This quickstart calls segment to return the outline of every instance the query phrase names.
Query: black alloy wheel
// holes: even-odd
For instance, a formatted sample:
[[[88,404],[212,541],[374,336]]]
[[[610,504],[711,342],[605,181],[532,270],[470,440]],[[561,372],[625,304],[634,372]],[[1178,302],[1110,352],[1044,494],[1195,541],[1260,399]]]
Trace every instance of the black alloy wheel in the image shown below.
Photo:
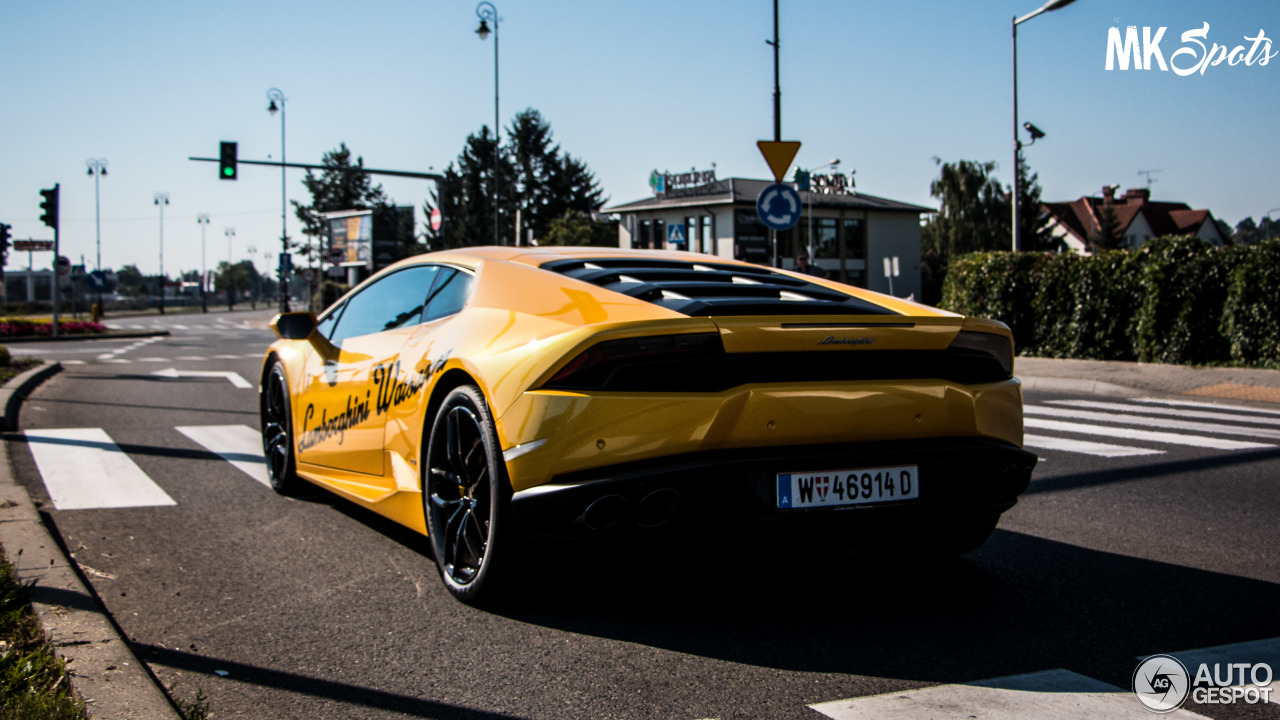
[[[297,478],[292,433],[291,406],[287,380],[282,364],[278,361],[273,364],[268,372],[260,393],[260,417],[264,452],[271,486],[278,494],[289,495],[297,492],[303,482]]]
[[[491,578],[495,555],[502,547],[500,540],[509,511],[510,488],[492,420],[480,391],[473,386],[462,386],[452,391],[443,401],[431,427],[424,470],[424,499],[429,538],[445,585],[457,599],[469,603],[477,601],[485,587],[493,585]]]

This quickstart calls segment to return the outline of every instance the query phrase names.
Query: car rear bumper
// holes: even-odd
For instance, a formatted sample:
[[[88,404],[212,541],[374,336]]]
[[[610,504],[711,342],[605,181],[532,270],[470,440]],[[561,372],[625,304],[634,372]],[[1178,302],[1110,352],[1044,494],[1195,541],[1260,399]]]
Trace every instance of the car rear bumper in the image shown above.
[[[997,515],[1013,506],[1028,485],[1037,455],[1003,442],[977,438],[943,438],[923,440],[762,448],[689,454],[599,468],[558,476],[551,483],[515,493],[512,510],[521,536],[590,537],[780,529],[838,529],[985,513]],[[783,510],[777,509],[777,474],[907,466],[918,466],[919,497],[911,500],[838,508]]]

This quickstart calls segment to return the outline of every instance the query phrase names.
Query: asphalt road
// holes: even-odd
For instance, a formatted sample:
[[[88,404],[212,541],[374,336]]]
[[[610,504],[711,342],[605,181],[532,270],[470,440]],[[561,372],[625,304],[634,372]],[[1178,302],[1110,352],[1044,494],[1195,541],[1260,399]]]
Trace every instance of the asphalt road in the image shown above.
[[[946,563],[881,562],[896,549],[885,540],[839,561],[804,547],[757,550],[689,545],[538,548],[507,601],[482,610],[460,605],[443,590],[424,539],[321,491],[296,499],[280,497],[208,445],[212,427],[257,433],[257,389],[237,387],[228,376],[184,373],[235,373],[256,387],[269,312],[169,317],[121,324],[169,326],[168,338],[11,346],[12,351],[74,362],[27,399],[19,432],[8,436],[15,476],[31,491],[138,654],[176,696],[189,700],[200,688],[218,718],[819,718],[811,704],[1060,668],[1126,689],[1140,656],[1280,637],[1280,441],[1217,434],[1266,447],[1190,447],[1155,441],[1038,430],[1038,434],[1160,452],[1107,458],[1045,448],[1031,488],[985,547]],[[57,509],[32,454],[77,445],[113,445],[172,501],[148,507]],[[1027,392],[1026,404],[1062,412],[1106,412],[1060,401],[1116,402],[1108,398]],[[1187,706],[1210,717],[1280,717],[1280,706]],[[49,430],[100,428],[106,440],[64,441]],[[1184,423],[1199,408],[1151,403]]]

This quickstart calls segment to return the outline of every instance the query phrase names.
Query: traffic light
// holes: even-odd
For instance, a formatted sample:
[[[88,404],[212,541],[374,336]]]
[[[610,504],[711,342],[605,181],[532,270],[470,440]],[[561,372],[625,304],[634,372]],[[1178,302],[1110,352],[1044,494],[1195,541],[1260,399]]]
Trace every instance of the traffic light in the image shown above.
[[[230,142],[222,141],[220,148],[220,166],[219,177],[223,180],[236,180],[238,171],[237,166],[238,143],[234,142]]]
[[[41,218],[42,222],[56,231],[58,230],[59,204],[59,183],[51,189],[40,190],[40,194],[44,197],[44,202],[39,206],[45,211]]]
[[[8,224],[0,223],[0,268],[4,267],[7,263],[7,253],[11,245],[11,226]]]

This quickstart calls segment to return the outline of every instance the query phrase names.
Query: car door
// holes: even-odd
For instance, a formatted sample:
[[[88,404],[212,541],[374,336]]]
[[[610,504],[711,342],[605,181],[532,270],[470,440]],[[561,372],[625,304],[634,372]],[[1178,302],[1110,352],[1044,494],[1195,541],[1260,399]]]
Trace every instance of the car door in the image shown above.
[[[386,415],[379,402],[379,385],[394,371],[402,346],[422,321],[423,311],[439,266],[420,265],[407,267],[379,278],[346,300],[341,308],[322,320],[320,330],[328,329],[329,352],[313,355],[306,368],[306,388],[296,412],[298,459],[305,463],[368,475],[367,483],[377,486],[388,484],[380,479],[384,475],[383,444]]]

